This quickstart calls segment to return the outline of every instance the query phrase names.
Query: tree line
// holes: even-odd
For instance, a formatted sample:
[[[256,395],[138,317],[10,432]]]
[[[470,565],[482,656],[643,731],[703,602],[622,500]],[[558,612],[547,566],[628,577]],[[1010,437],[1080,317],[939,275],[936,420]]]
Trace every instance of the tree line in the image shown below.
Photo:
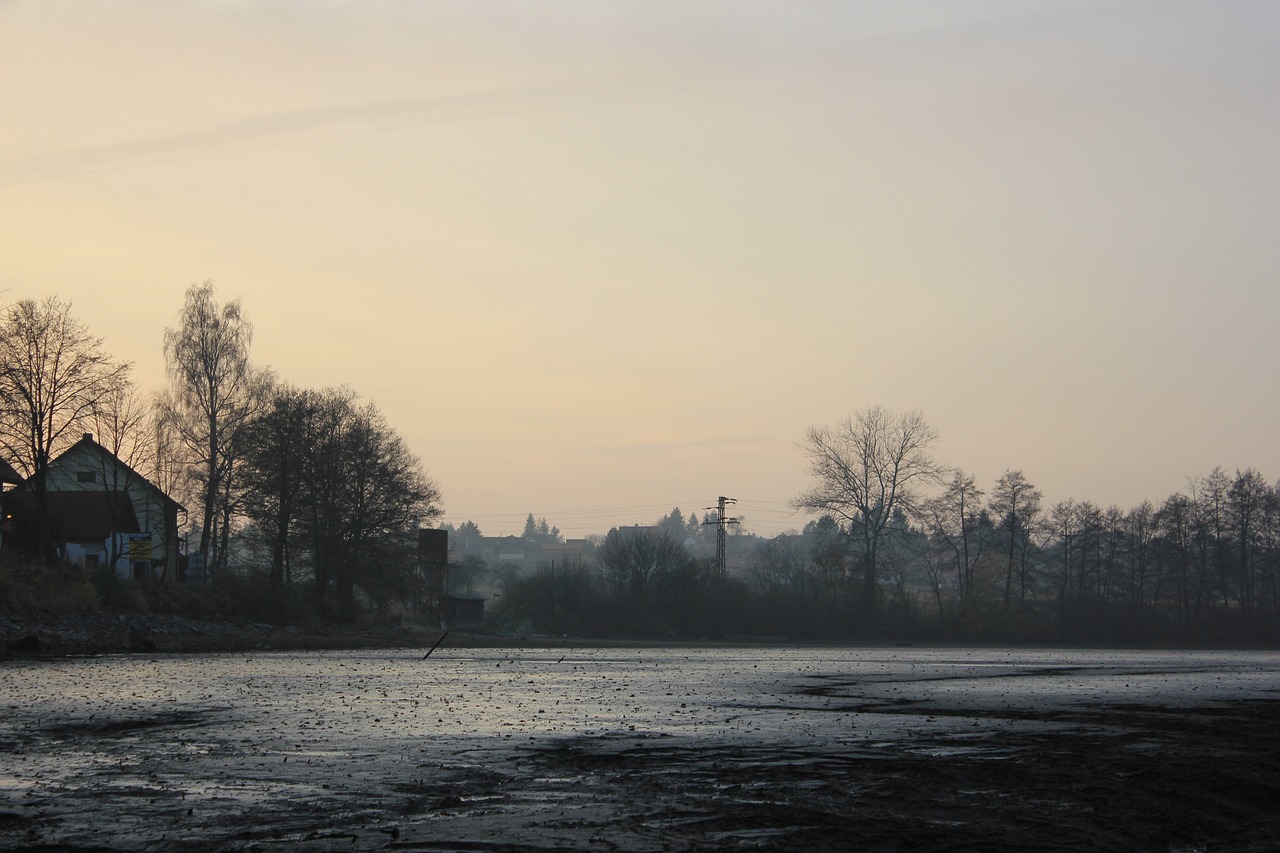
[[[596,547],[594,566],[546,566],[531,577],[509,579],[501,602],[506,619],[552,633],[580,631],[643,636],[761,635],[829,639],[894,637],[1009,642],[1155,642],[1274,643],[1280,639],[1280,487],[1252,468],[1229,474],[1220,468],[1190,481],[1186,491],[1124,510],[1071,499],[1049,505],[1022,470],[1006,470],[987,493],[969,473],[937,463],[931,452],[938,434],[919,413],[897,414],[873,406],[831,426],[811,428],[797,445],[808,464],[812,486],[794,499],[794,507],[819,515],[803,531],[756,543],[746,573],[724,579],[681,546],[680,526],[614,530]]]
[[[351,618],[360,600],[377,604],[414,595],[418,578],[414,567],[416,529],[441,515],[439,489],[377,407],[347,388],[297,389],[250,359],[253,329],[238,299],[219,304],[211,281],[187,289],[176,326],[166,329],[162,340],[168,386],[148,398],[132,383],[130,364],[113,359],[68,304],[54,297],[13,302],[0,316],[0,451],[36,494],[37,556],[50,562],[56,558],[45,498],[45,477],[50,461],[87,431],[126,464],[190,507],[190,534],[184,566],[165,566],[165,580],[178,580],[187,570],[218,579],[234,565],[259,571],[270,596],[283,606],[300,595],[315,615]]]
[[[1280,637],[1280,488],[1251,468],[1230,475],[1220,469],[1189,481],[1187,491],[1125,510],[1067,498],[1050,506],[1021,470],[1006,470],[987,495],[967,472],[936,463],[930,451],[938,436],[919,413],[894,414],[877,407],[856,413],[835,426],[811,428],[800,444],[814,485],[794,501],[797,507],[827,515],[846,558],[837,587],[829,592],[869,630],[924,628],[947,636],[1051,640],[1159,640],[1273,641]]]

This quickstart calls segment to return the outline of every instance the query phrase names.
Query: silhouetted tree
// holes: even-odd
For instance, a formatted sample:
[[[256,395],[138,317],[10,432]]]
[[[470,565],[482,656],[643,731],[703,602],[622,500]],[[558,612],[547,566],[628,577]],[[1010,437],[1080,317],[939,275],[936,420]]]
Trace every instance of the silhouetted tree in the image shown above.
[[[1052,535],[1058,539],[1060,571],[1057,581],[1057,596],[1059,615],[1059,626],[1064,635],[1067,630],[1068,616],[1068,606],[1070,597],[1073,557],[1077,549],[1077,538],[1079,530],[1079,510],[1073,498],[1055,503],[1050,509],[1048,521]]]
[[[178,328],[165,329],[164,348],[170,386],[159,399],[159,414],[185,451],[191,464],[188,470],[199,494],[201,528],[198,551],[212,570],[225,565],[226,545],[234,512],[235,474],[246,446],[240,433],[262,407],[270,386],[269,375],[253,369],[248,358],[253,331],[237,299],[220,306],[215,299],[211,280],[187,289]]]
[[[533,544],[554,543],[562,541],[559,529],[550,525],[545,517],[536,519],[531,512],[527,517],[521,538]]]
[[[466,549],[470,547],[478,547],[483,536],[481,530],[475,522],[468,520],[459,525],[457,529],[454,533],[454,537],[459,547]]]
[[[981,523],[981,499],[984,493],[977,488],[973,476],[955,470],[950,482],[942,494],[926,502],[924,506],[932,534],[946,544],[953,556],[958,589],[962,603],[969,603],[974,590],[974,568],[985,547],[984,527]]]
[[[1200,570],[1212,594],[1206,603],[1212,606],[1229,607],[1233,592],[1229,574],[1230,549],[1226,534],[1228,521],[1227,492],[1230,486],[1229,478],[1221,468],[1214,468],[1207,476],[1194,480],[1191,485],[1192,496],[1195,503],[1197,557]]]
[[[933,460],[929,451],[938,436],[918,412],[894,415],[877,406],[856,413],[833,427],[811,427],[799,446],[808,460],[809,473],[817,483],[793,502],[797,508],[830,515],[846,522],[855,541],[861,576],[861,603],[865,616],[873,613],[876,603],[882,546],[896,531],[893,521],[919,509],[923,487],[938,482],[942,470]]]
[[[612,590],[616,593],[626,593],[644,600],[651,599],[660,581],[688,563],[692,559],[681,543],[667,532],[650,528],[613,528],[596,551],[596,557]]]
[[[254,522],[264,539],[270,555],[269,584],[277,593],[281,592],[288,578],[289,547],[303,486],[304,465],[307,453],[308,425],[315,416],[318,399],[314,394],[285,385],[274,389],[267,404],[246,426],[244,464],[241,479],[245,497],[242,503],[245,515]]]
[[[1006,606],[1010,603],[1013,584],[1017,579],[1019,607],[1025,606],[1028,584],[1028,572],[1033,546],[1033,534],[1041,509],[1041,493],[1035,489],[1020,470],[1006,470],[997,482],[990,499],[990,509],[1002,538],[1006,559],[1003,599]]]
[[[1229,517],[1226,527],[1234,544],[1234,584],[1238,591],[1239,607],[1247,620],[1253,617],[1258,604],[1257,589],[1261,554],[1264,550],[1263,537],[1266,530],[1265,518],[1268,511],[1268,504],[1274,497],[1271,488],[1259,472],[1251,467],[1242,472],[1238,470],[1226,492],[1227,510]]]
[[[1156,513],[1154,521],[1159,532],[1157,545],[1164,571],[1170,574],[1173,582],[1179,624],[1184,637],[1190,637],[1194,632],[1203,598],[1204,588],[1197,580],[1194,552],[1194,508],[1191,500],[1184,494],[1176,494],[1167,498]]]
[[[683,541],[688,537],[686,521],[679,507],[675,507],[671,512],[659,519],[657,526],[661,529],[666,531],[679,541]]]
[[[1125,518],[1125,533],[1128,561],[1129,600],[1133,615],[1132,620],[1137,631],[1141,633],[1149,611],[1154,610],[1159,602],[1162,590],[1163,575],[1156,569],[1154,544],[1157,533],[1156,512],[1154,505],[1149,501],[1144,501],[1129,512]]]
[[[102,340],[90,334],[86,325],[73,318],[70,305],[51,296],[40,303],[23,299],[5,310],[0,336],[0,447],[8,461],[27,479],[34,498],[34,516],[39,553],[50,562],[56,557],[49,523],[46,473],[52,457],[79,439],[95,412],[104,413],[113,403],[112,397],[126,381],[130,365],[113,361],[102,348]]]
[[[376,599],[404,593],[413,580],[414,531],[441,515],[439,489],[424,473],[419,462],[373,404],[360,405],[352,391],[343,389],[313,392],[303,447],[301,528],[314,565],[317,610],[324,613],[324,595],[332,582],[340,618],[350,618],[354,613],[356,588]]]
[[[155,426],[149,409],[127,377],[121,376],[111,383],[99,403],[95,405],[85,426],[94,436],[97,442],[125,466],[115,465],[106,457],[100,456],[95,478],[101,486],[103,505],[112,520],[115,531],[123,532],[129,501],[120,499],[143,480],[144,472],[154,472],[158,462],[155,438]],[[114,565],[123,554],[124,540],[122,536],[112,536],[108,546],[108,565]],[[176,580],[176,566],[165,566],[166,578]],[[137,519],[149,528],[162,522],[158,519]]]

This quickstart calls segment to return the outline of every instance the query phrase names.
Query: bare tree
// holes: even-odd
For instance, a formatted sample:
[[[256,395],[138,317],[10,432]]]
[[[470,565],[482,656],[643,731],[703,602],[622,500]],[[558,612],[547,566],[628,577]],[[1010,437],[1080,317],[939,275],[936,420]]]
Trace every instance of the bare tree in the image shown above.
[[[1182,632],[1186,637],[1194,632],[1207,587],[1197,568],[1195,556],[1195,506],[1190,497],[1177,492],[1165,500],[1155,515],[1154,521],[1159,531],[1166,571],[1172,574],[1177,609]]]
[[[314,416],[318,400],[314,394],[283,385],[274,391],[269,402],[247,426],[245,462],[241,483],[245,515],[256,524],[265,541],[270,554],[269,584],[276,594],[282,592],[288,578],[289,552],[293,523],[297,517],[302,489],[308,422]]]
[[[1249,468],[1244,471],[1237,471],[1226,493],[1228,518],[1227,526],[1235,547],[1235,579],[1242,614],[1247,622],[1255,616],[1254,610],[1261,603],[1259,595],[1260,555],[1263,550],[1261,540],[1266,527],[1264,519],[1269,505],[1274,499],[1274,493],[1270,485],[1257,469]]]
[[[833,602],[847,590],[846,558],[848,537],[839,527],[838,522],[827,514],[805,525],[804,536],[808,545],[808,559],[812,566],[822,594],[828,602]]]
[[[124,465],[115,465],[106,457],[100,457],[97,480],[100,484],[104,503],[117,531],[123,529],[129,492],[143,481],[143,472],[154,470],[157,454],[153,421],[149,408],[143,401],[132,382],[121,376],[106,390],[92,410],[85,425],[95,436],[97,442]],[[113,565],[123,555],[121,537],[112,537],[109,555],[109,565]],[[161,519],[137,519],[149,529],[152,523],[160,523]],[[177,568],[166,566],[166,572]]]
[[[375,600],[402,593],[411,580],[415,529],[440,517],[440,489],[424,474],[421,465],[373,403],[360,405],[352,391],[340,389],[312,393],[302,448],[300,528],[315,570],[317,608],[323,615],[325,590],[331,582],[336,593],[339,617],[348,618],[354,613],[356,588]]]
[[[973,476],[956,470],[945,491],[925,504],[925,513],[928,517],[933,535],[946,544],[953,556],[961,601],[963,605],[970,605],[975,590],[974,579],[974,568],[984,549],[985,541],[982,521],[981,490],[977,488]]]
[[[1230,607],[1231,589],[1229,564],[1231,555],[1227,532],[1229,514],[1227,506],[1227,493],[1230,487],[1230,479],[1220,467],[1216,467],[1206,476],[1192,479],[1189,484],[1195,512],[1197,560],[1201,574],[1212,590],[1214,585],[1218,588],[1215,597],[1206,600],[1212,606],[1219,595],[1223,609]]]
[[[1028,583],[1028,569],[1032,548],[1032,533],[1041,511],[1041,493],[1031,484],[1021,470],[1006,470],[997,483],[990,500],[990,509],[999,528],[1003,533],[1007,557],[1003,599],[1006,606],[1010,603],[1014,578],[1017,577],[1019,606],[1025,606]]]
[[[1129,553],[1129,597],[1137,626],[1141,629],[1145,621],[1148,609],[1154,610],[1160,599],[1162,580],[1160,573],[1153,571],[1153,543],[1157,532],[1156,517],[1157,511],[1153,504],[1148,500],[1132,508],[1125,517],[1126,535]]]
[[[102,348],[102,340],[90,334],[86,325],[73,318],[69,304],[51,296],[40,303],[26,299],[13,304],[4,315],[0,339],[0,446],[8,460],[27,478],[34,495],[35,519],[40,553],[51,562],[56,555],[48,522],[47,473],[49,461],[78,438],[91,417],[127,375],[130,365],[113,361]]]
[[[883,544],[904,524],[907,516],[919,510],[922,487],[939,482],[943,471],[929,453],[938,435],[919,412],[892,414],[877,406],[856,413],[833,427],[811,427],[798,447],[808,460],[809,471],[817,484],[792,502],[796,508],[829,515],[846,522],[857,548],[862,576],[862,608],[868,616],[875,610]]]
[[[234,478],[244,446],[239,434],[259,408],[270,385],[269,376],[252,368],[248,359],[253,330],[237,299],[220,306],[215,299],[213,282],[207,281],[187,289],[178,329],[165,329],[164,350],[171,385],[159,400],[160,415],[189,458],[188,476],[198,489],[201,509],[201,528],[198,552],[212,569],[225,565],[226,544],[233,513]]]
[[[1058,601],[1060,628],[1064,636],[1067,630],[1068,604],[1070,593],[1071,569],[1074,556],[1079,549],[1078,538],[1082,527],[1080,506],[1072,499],[1056,502],[1049,510],[1048,531],[1057,538],[1060,549],[1061,569],[1058,580]]]
[[[637,600],[652,601],[658,586],[667,578],[690,564],[692,559],[679,540],[664,530],[653,528],[615,528],[610,530],[595,553],[611,588],[617,594],[636,596]]]
[[[760,543],[753,550],[753,557],[747,577],[749,585],[761,594],[777,597],[787,595],[799,598],[813,596],[810,568],[807,561],[807,550],[801,536],[780,536]]]

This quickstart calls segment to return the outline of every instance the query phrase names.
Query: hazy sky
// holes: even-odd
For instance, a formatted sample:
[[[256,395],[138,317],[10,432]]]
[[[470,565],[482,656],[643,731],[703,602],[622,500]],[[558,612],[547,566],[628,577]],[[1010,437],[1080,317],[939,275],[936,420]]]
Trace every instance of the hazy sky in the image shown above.
[[[575,536],[736,497],[750,529],[766,535],[804,524],[786,506],[808,483],[797,438],[869,405],[918,410],[942,433],[937,455],[990,487],[1005,468],[1021,468],[1051,501],[1069,497],[1122,506],[1163,498],[1218,465],[1280,476],[1280,337],[1280,2],[995,2],[762,2],[0,2],[0,285],[5,299],[60,295],[151,392],[163,384],[162,340],[190,283],[213,278],[221,298],[241,298],[255,326],[255,359],[297,386],[348,385],[380,406],[442,488],[448,521],[476,520],[486,533],[517,532],[531,510]]]

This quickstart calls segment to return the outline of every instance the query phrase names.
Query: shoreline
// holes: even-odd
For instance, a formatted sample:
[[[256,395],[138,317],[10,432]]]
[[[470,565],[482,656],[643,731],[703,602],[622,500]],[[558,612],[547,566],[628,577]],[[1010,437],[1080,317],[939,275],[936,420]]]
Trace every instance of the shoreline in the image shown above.
[[[101,612],[58,616],[19,616],[0,612],[0,661],[49,659],[120,654],[206,654],[281,651],[393,649],[422,649],[424,653],[440,640],[442,631],[416,626],[284,625],[228,619],[194,619],[175,615],[128,612]],[[855,639],[833,640],[763,636],[737,636],[714,638],[637,638],[558,636],[535,634],[519,636],[466,629],[450,630],[444,646],[470,648],[746,648],[824,647],[837,648],[1038,648],[1166,650],[1271,650],[1275,646],[1194,644],[1122,645],[967,642],[928,639]]]

